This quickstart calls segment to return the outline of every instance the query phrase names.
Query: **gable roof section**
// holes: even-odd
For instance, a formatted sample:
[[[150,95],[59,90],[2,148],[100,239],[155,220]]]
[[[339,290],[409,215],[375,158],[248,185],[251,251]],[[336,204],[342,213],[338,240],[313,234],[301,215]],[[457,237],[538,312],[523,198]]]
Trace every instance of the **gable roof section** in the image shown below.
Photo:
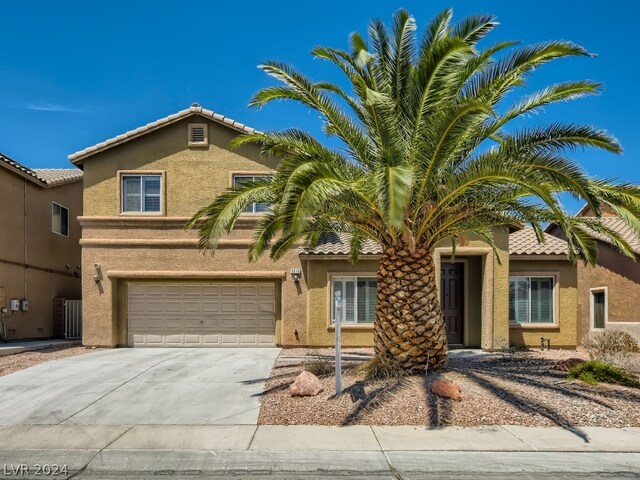
[[[604,212],[605,215],[600,218],[601,223],[605,226],[613,230],[621,236],[629,245],[634,252],[640,255],[640,236],[636,234],[634,230],[628,225],[611,210],[606,208]],[[606,243],[610,243],[608,239],[603,235],[589,229],[590,235],[597,239]],[[576,215],[591,218],[597,218],[587,215],[590,209],[588,204],[585,204]],[[546,227],[545,232],[551,232],[556,225],[552,223]]]
[[[43,179],[39,178],[35,171],[4,155],[0,153],[0,165],[17,174],[28,179],[37,184],[43,186],[47,184]]]
[[[8,157],[0,153],[0,165],[42,187],[51,187],[74,182],[82,180],[83,172],[77,168],[65,169],[31,169]]]
[[[509,239],[509,251],[510,255],[568,255],[568,246],[567,242],[550,234],[544,236],[545,242],[539,243],[534,230],[530,227],[526,227],[510,234]]]
[[[252,133],[257,132],[257,130],[211,110],[206,109],[195,103],[191,107],[132,130],[74,153],[68,156],[69,160],[76,165],[82,164],[84,160],[93,155],[118,145],[122,144],[146,134],[191,116],[198,115],[215,122],[242,133]]]
[[[348,255],[350,250],[350,245],[351,235],[344,233],[326,233],[321,236],[317,246],[312,249],[301,249],[300,254],[319,255]],[[371,240],[365,240],[362,247],[361,255],[382,255],[382,249],[379,244]]]
[[[614,231],[624,239],[635,253],[640,255],[640,236],[638,236],[632,228],[621,219],[617,217],[604,217],[599,220],[604,226]],[[597,239],[606,243],[610,243],[606,236],[590,230],[590,235]]]

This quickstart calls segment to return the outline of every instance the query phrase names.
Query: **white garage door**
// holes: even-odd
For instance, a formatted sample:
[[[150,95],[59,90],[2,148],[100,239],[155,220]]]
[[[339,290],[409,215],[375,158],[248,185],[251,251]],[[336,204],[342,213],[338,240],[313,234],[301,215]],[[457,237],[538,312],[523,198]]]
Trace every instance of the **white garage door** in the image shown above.
[[[156,283],[150,284],[130,283],[128,287],[128,334],[130,346],[203,347],[245,346],[249,347],[262,346],[273,346],[275,339],[275,288],[273,283],[228,283],[212,284]]]

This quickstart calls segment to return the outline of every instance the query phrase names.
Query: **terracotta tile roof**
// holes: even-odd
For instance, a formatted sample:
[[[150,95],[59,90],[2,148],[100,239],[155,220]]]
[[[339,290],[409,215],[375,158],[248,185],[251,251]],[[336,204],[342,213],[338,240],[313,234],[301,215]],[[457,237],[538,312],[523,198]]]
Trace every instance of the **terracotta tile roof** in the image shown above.
[[[0,153],[0,164],[6,166],[36,183],[42,186],[52,186],[75,182],[82,179],[83,172],[77,168],[65,169],[31,169]]]
[[[635,253],[640,254],[640,236],[637,235],[634,230],[621,219],[617,217],[603,217],[599,220],[604,226],[609,228],[616,232],[624,239],[625,239]],[[591,231],[590,233],[593,237],[605,242],[609,242],[606,237],[596,232]]]
[[[331,233],[327,233],[322,235],[318,244],[314,249],[302,249],[300,253],[314,255],[348,255],[350,250],[350,235],[346,233]],[[379,244],[371,240],[365,240],[361,253],[364,255],[382,255],[382,250]]]
[[[511,233],[509,237],[509,251],[510,255],[564,255],[568,254],[568,245],[566,241],[547,233],[544,237],[544,243],[539,243],[534,230],[530,227],[525,227],[520,230]]]
[[[44,180],[50,186],[62,184],[71,183],[82,180],[83,176],[82,170],[75,168],[68,169],[33,169],[40,179]]]
[[[544,243],[539,243],[533,228],[525,227],[520,230],[511,233],[509,239],[509,254],[514,255],[568,255],[568,246],[567,242],[548,233],[544,235]],[[345,233],[327,233],[322,236],[317,246],[313,249],[301,249],[301,253],[313,255],[349,255],[350,235]],[[640,238],[619,218],[602,218],[603,223],[617,232],[627,241],[635,252],[640,254]],[[362,255],[380,255],[382,251],[380,246],[375,241],[365,240],[362,251]],[[604,237],[593,232],[593,236],[602,240],[607,241]]]
[[[242,133],[255,133],[257,130],[211,110],[206,109],[194,103],[191,107],[132,130],[74,153],[68,156],[69,160],[74,164],[81,163],[82,160],[94,154],[143,135],[164,126],[178,121],[192,115],[199,115],[231,128]]]
[[[545,235],[545,242],[542,244],[538,243],[534,230],[528,226],[515,232],[510,235],[510,254],[519,255],[566,255],[568,252],[568,246],[565,241],[549,234]],[[345,233],[329,233],[323,235],[315,248],[310,250],[305,249],[300,252],[312,255],[345,255],[349,254],[350,235]],[[381,247],[375,242],[368,240],[363,245],[362,255],[380,255],[382,251]]]

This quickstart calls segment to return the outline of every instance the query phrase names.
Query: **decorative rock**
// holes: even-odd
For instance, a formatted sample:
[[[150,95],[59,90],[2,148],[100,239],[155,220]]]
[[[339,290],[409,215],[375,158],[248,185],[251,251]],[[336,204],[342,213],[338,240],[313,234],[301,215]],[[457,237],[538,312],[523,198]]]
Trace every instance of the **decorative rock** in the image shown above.
[[[319,378],[310,372],[305,370],[299,374],[289,388],[289,392],[291,396],[315,396],[324,390],[323,384]]]
[[[560,360],[554,364],[553,369],[558,370],[564,372],[569,372],[571,368],[579,364],[584,362],[585,360],[578,358],[571,358],[564,360]]]
[[[460,387],[455,383],[450,380],[446,379],[438,379],[432,384],[431,389],[433,393],[441,397],[450,398],[457,401],[461,401],[462,397]]]

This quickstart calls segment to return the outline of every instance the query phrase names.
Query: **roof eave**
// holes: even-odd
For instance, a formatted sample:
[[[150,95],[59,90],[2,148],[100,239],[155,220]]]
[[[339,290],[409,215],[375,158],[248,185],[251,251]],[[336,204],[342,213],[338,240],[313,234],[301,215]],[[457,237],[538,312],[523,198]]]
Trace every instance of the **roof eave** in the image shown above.
[[[304,257],[309,259],[320,260],[348,260],[349,255],[342,253],[319,253],[305,252],[303,251],[299,253],[299,257]],[[375,260],[379,259],[382,255],[381,253],[377,254],[367,253],[368,254],[362,253],[360,257],[367,260]]]
[[[176,113],[134,129],[112,138],[104,141],[92,146],[69,155],[68,158],[73,165],[81,167],[85,160],[92,156],[135,139],[169,125],[173,124],[191,116],[200,116],[206,119],[214,122],[240,133],[252,133],[258,131],[241,123],[208,109],[193,106],[188,109],[182,110]]]
[[[69,179],[65,179],[47,182],[47,186],[52,187],[56,187],[74,183],[81,182],[83,179],[82,175],[78,177]]]
[[[0,166],[2,166],[11,172],[16,174],[24,179],[29,180],[35,184],[44,188],[48,187],[47,183],[32,175],[27,172],[25,172],[18,168],[8,163],[4,162],[0,162]]]
[[[568,254],[552,254],[532,253],[524,254],[510,253],[509,255],[510,259],[517,260],[524,260],[541,261],[556,260],[569,261]]]

